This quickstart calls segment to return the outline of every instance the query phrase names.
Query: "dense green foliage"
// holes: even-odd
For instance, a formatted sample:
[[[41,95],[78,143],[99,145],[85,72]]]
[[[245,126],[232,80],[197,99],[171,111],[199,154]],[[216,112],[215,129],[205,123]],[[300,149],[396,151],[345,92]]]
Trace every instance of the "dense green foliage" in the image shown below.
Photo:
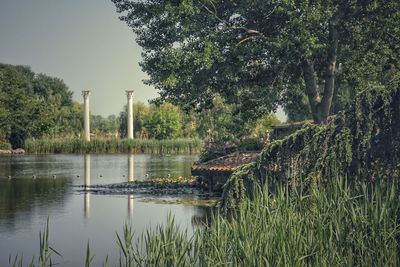
[[[65,132],[77,132],[81,130],[82,121],[79,108],[72,103],[72,93],[62,80],[41,74],[36,74],[31,71],[29,67],[0,64],[0,142],[7,142],[11,143],[13,147],[23,147],[24,140],[29,137],[37,138],[46,135],[52,136]]]
[[[159,140],[163,139],[167,139],[176,138],[180,136],[182,131],[182,126],[181,122],[182,120],[180,110],[176,107],[171,104],[167,103],[163,103],[158,109],[152,111],[149,115],[148,119],[145,123],[145,128],[148,130],[150,138],[154,138]]]
[[[348,111],[339,114],[326,125],[321,126],[309,124],[286,138],[276,141],[265,147],[255,162],[239,168],[230,178],[225,186],[223,196],[222,205],[226,208],[234,206],[251,194],[251,190],[254,184],[268,184],[272,190],[276,184],[285,183],[294,191],[311,190],[314,186],[325,183],[329,180],[339,177],[350,177],[356,180],[368,180],[372,182],[392,178],[398,178],[400,174],[400,131],[400,88],[397,83],[392,87],[383,87],[366,90],[357,97]]]
[[[97,135],[98,134],[114,134],[114,137],[118,132],[119,124],[119,120],[117,116],[113,115],[108,116],[107,118],[103,118],[102,116],[98,115],[91,115],[90,121],[91,125],[91,132]]]
[[[238,151],[260,151],[269,138],[273,126],[281,124],[281,123],[274,114],[266,114],[255,120],[249,118],[245,121],[235,115],[233,105],[227,105],[222,98],[218,97],[213,100],[213,107],[207,110],[201,111],[198,122],[199,133],[204,133],[201,137],[205,140],[203,150],[200,156],[200,161],[205,161],[229,154]]]
[[[149,229],[137,238],[130,226],[126,224],[121,235],[117,233],[116,242],[120,252],[119,262],[111,263],[117,266],[327,266],[399,266],[398,241],[400,233],[399,217],[400,211],[399,180],[377,181],[374,185],[365,181],[356,186],[343,178],[339,178],[305,195],[292,195],[285,186],[277,188],[274,195],[268,194],[269,190],[256,190],[255,199],[243,202],[237,215],[231,219],[218,215],[209,218],[208,223],[196,229],[193,235],[184,230],[172,219],[165,225],[161,225],[154,229]],[[87,259],[93,257],[102,259],[109,263],[105,256],[88,253]],[[57,240],[53,245],[57,249]],[[23,259],[16,257],[17,262]]]
[[[139,102],[140,103],[134,103],[133,106],[133,125],[134,137],[142,139],[147,138],[148,134],[146,129],[144,125],[150,111],[150,110],[149,106]],[[121,137],[126,137],[127,135],[127,106],[125,106],[124,111],[120,112],[119,117],[119,132]]]
[[[200,121],[204,118],[204,114],[183,112],[180,108],[167,102],[157,105],[152,104],[148,106],[141,102],[133,104],[133,119],[134,137],[137,138],[144,139],[151,138],[160,140],[163,139],[186,138],[197,138],[203,136],[202,131],[204,130],[200,124]],[[126,137],[127,135],[126,128],[127,130],[127,108],[125,105],[124,111],[119,114],[119,132],[121,137]]]
[[[148,106],[140,102],[133,104],[133,115],[134,137],[141,139],[154,139],[195,138],[208,139],[212,137],[213,141],[219,144],[219,152],[223,152],[224,143],[227,135],[231,136],[235,139],[239,139],[250,136],[259,137],[265,137],[271,129],[271,126],[281,124],[274,114],[268,114],[256,120],[249,119],[245,121],[239,119],[234,114],[232,105],[226,104],[221,97],[216,97],[213,101],[213,106],[208,109],[200,111],[184,111],[178,107],[166,102],[159,105],[152,104]],[[127,121],[126,105],[124,111],[119,114],[119,132],[121,137],[126,137]]]
[[[185,153],[196,153],[200,152],[202,145],[201,141],[198,139],[179,139],[167,140],[145,139],[136,139],[132,140],[111,138],[113,139],[94,139],[89,142],[76,138],[72,139],[64,138],[54,138],[50,139],[38,139],[36,140],[28,139],[25,144],[25,148],[28,153],[129,153],[158,153],[162,154]]]
[[[133,29],[137,43],[144,49],[142,67],[149,75],[148,83],[160,90],[160,100],[167,100],[190,109],[210,106],[217,93],[230,104],[234,104],[238,116],[245,118],[258,116],[275,109],[278,103],[282,104],[292,120],[304,119],[311,115],[316,123],[325,122],[331,110],[335,112],[344,108],[356,93],[370,85],[380,85],[399,70],[400,32],[400,2],[396,0],[378,1],[373,0],[361,1],[335,0],[314,1],[274,0],[189,0],[166,1],[113,0],[122,19]]]

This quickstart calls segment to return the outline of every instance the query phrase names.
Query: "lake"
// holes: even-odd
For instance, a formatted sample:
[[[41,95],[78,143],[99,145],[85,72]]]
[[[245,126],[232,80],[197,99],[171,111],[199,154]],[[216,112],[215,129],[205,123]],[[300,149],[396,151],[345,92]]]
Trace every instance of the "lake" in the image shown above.
[[[83,266],[88,239],[94,256],[93,266],[100,266],[108,254],[112,267],[118,255],[116,240],[116,231],[121,234],[124,223],[129,222],[137,235],[150,227],[154,228],[167,220],[167,216],[170,212],[182,228],[187,228],[191,233],[197,219],[203,217],[209,212],[209,208],[198,206],[178,204],[170,204],[136,195],[100,195],[82,192],[82,188],[76,186],[85,184],[85,165],[89,170],[90,184],[103,184],[125,182],[129,180],[140,180],[156,177],[167,177],[190,176],[190,167],[198,156],[188,155],[173,155],[169,156],[151,155],[134,155],[119,154],[115,155],[43,155],[0,156],[0,266],[8,266],[9,255],[23,254],[25,265],[33,256],[37,257],[39,250],[39,232],[43,230],[48,216],[50,223],[50,245],[62,254],[62,258],[53,255],[53,261],[63,266]]]

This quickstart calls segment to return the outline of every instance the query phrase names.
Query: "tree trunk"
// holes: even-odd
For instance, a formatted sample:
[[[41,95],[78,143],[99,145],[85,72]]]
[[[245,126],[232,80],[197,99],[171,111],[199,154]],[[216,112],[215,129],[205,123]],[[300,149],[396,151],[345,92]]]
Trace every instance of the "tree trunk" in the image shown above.
[[[329,40],[330,44],[326,61],[324,77],[324,88],[322,96],[320,88],[318,87],[317,76],[314,67],[314,62],[308,58],[304,58],[302,62],[302,67],[306,89],[306,93],[308,97],[313,119],[316,124],[326,123],[329,115],[333,97],[335,84],[336,63],[338,40],[338,33],[336,28],[337,22],[336,18],[333,18],[330,23],[329,32]]]
[[[319,107],[321,100],[319,91],[317,83],[317,79],[314,68],[314,64],[311,60],[305,59],[304,59],[302,63],[302,66],[305,84],[306,93],[308,97],[310,107],[313,119],[316,124],[320,124],[322,121],[322,119],[319,112]]]
[[[330,22],[329,33],[329,37],[330,47],[329,47],[324,78],[325,81],[324,92],[320,105],[320,110],[323,121],[325,123],[329,115],[333,97],[334,93],[335,84],[336,64],[337,55],[338,39],[338,32],[336,27],[337,23],[337,19],[335,18]]]

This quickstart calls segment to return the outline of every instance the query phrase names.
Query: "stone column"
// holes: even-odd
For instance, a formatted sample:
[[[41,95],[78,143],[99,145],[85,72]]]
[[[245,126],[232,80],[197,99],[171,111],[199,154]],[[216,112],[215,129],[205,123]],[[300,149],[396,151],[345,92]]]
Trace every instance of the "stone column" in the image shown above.
[[[84,100],[84,137],[85,141],[90,141],[90,109],[89,102],[90,90],[83,90],[82,93]]]
[[[132,140],[133,138],[133,95],[134,91],[126,91],[128,103],[127,102],[128,107],[127,120],[127,128],[128,126],[127,133],[127,138]]]
[[[128,182],[130,182],[134,181],[134,156],[133,154],[129,154],[128,157]]]

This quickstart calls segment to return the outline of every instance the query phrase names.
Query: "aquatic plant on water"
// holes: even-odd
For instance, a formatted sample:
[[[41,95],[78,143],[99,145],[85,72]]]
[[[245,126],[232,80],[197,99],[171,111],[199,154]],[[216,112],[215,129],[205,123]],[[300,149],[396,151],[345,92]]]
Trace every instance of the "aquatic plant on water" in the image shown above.
[[[85,191],[89,191],[94,193],[105,194],[143,194],[157,196],[184,195],[195,195],[201,192],[196,181],[195,177],[184,177],[181,176],[173,178],[153,178],[149,179],[126,182],[122,183],[108,184],[104,184],[92,185],[88,187],[83,186]]]

